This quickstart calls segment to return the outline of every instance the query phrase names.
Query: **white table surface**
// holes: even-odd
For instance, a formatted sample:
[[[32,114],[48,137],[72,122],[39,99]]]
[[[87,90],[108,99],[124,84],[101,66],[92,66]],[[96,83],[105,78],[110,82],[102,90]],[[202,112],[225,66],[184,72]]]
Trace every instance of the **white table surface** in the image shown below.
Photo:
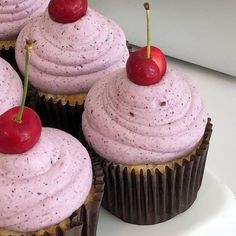
[[[173,67],[185,73],[189,78],[195,82],[204,100],[213,123],[213,133],[210,142],[210,149],[208,154],[207,167],[209,169],[221,179],[221,181],[228,185],[233,192],[236,198],[236,78],[188,63],[171,58],[168,58],[168,66]]]
[[[236,202],[233,194],[229,188],[225,185],[214,175],[210,171],[205,171],[204,178],[197,198],[193,205],[186,211],[170,220],[163,223],[149,226],[132,225],[124,222],[112,215],[104,209],[101,210],[100,215],[97,233],[97,236],[125,236],[130,235],[141,236],[145,235],[150,236],[158,235],[165,236],[208,236],[213,235],[218,236],[222,235],[231,236],[236,236]]]

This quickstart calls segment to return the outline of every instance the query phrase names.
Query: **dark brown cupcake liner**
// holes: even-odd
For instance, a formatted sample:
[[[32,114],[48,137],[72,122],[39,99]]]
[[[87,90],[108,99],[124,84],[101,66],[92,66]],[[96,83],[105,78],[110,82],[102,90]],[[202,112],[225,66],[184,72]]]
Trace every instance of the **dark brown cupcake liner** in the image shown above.
[[[164,170],[154,169],[156,170],[128,170],[128,168],[108,161],[102,158],[97,155],[97,159],[100,160],[104,170],[105,182],[104,197],[102,202],[102,206],[114,215],[126,222],[141,225],[147,225],[159,223],[166,221],[179,214],[185,211],[192,205],[196,198],[199,189],[201,185],[209,146],[209,142],[212,131],[212,125],[209,118],[202,142],[195,152],[187,159],[183,159],[182,165],[176,162],[172,168],[165,166]]]
[[[20,76],[21,76],[20,72],[16,63],[15,54],[15,48],[11,47],[7,48],[9,49],[4,48],[0,48],[0,57],[7,61],[16,71]]]
[[[46,127],[51,127],[60,129],[69,133],[80,140],[82,136],[82,116],[84,109],[84,104],[80,105],[78,104],[74,105],[70,105],[68,101],[64,106],[61,100],[55,103],[51,97],[48,101],[44,96],[39,96],[38,92],[31,87],[29,91],[29,95],[28,106],[35,110],[41,119],[42,125]]]
[[[8,48],[10,49],[0,48],[0,57],[7,61],[11,64],[14,64],[15,62],[15,49],[12,47]]]
[[[104,178],[102,169],[99,162],[95,160],[93,160],[94,186],[94,190],[95,190],[91,200],[90,200],[86,203],[77,211],[72,215],[71,220],[71,229],[64,231],[58,227],[57,229],[56,236],[94,236],[96,235],[98,219],[99,217],[99,212],[103,196],[104,188]]]

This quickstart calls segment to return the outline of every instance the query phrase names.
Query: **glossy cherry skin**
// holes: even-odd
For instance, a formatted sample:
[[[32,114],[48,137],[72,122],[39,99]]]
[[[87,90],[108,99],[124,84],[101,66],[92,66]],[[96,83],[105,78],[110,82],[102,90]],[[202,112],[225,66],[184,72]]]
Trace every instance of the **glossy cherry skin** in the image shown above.
[[[127,74],[129,79],[134,83],[138,85],[146,86],[151,85],[158,83],[161,79],[160,71],[156,63],[151,59],[147,59],[145,54],[144,56],[140,50],[131,54],[127,62],[126,67]]]
[[[15,107],[10,109],[4,113],[0,117],[0,153],[11,154],[18,154],[23,153],[27,151],[33,147],[38,141],[41,134],[41,123],[40,119],[36,113],[31,109],[25,106],[23,114],[21,123],[16,122],[16,117],[20,107]]]
[[[160,74],[162,78],[166,72],[167,66],[166,58],[162,51],[159,48],[151,46],[151,54],[150,58],[157,64],[160,71]],[[145,47],[141,49],[141,53],[143,54],[144,57],[147,53],[147,47]]]
[[[51,0],[48,6],[48,11],[51,18],[53,20],[56,22],[61,23],[70,23],[74,22],[78,20],[86,14],[88,6],[87,0]]]

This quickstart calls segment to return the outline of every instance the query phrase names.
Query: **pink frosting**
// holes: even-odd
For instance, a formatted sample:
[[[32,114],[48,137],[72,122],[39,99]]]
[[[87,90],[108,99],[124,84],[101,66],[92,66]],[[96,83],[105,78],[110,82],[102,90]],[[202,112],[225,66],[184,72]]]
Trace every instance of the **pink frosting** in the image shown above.
[[[50,0],[6,0],[4,1],[0,1],[0,39],[11,39],[16,37],[20,31],[25,25],[28,22],[34,17],[39,15],[43,13],[45,10]]]
[[[22,99],[23,91],[22,83],[18,75],[17,74],[10,65],[10,64],[1,58],[0,59],[0,115],[12,107],[20,105],[21,99]]]
[[[57,94],[72,94],[80,92],[87,92],[97,80],[106,76],[113,71],[124,66],[128,57],[128,50],[126,46],[126,40],[123,32],[117,24],[101,15],[92,9],[88,9],[87,14],[76,22],[68,24],[62,24],[52,21],[47,10],[43,16],[34,20],[25,27],[21,32],[17,40],[16,49],[16,59],[21,71],[23,71],[24,65],[24,49],[25,39],[29,39],[36,40],[31,58],[30,77],[30,83],[35,87],[42,91]]]
[[[194,85],[184,78],[184,76],[175,70],[168,70],[160,83],[150,86],[139,86],[128,80],[125,69],[121,69],[108,81],[102,80],[95,85],[90,91],[86,100],[82,123],[84,134],[87,140],[97,153],[108,160],[122,164],[157,164],[165,162],[190,153],[199,141],[203,135],[207,120],[207,113],[203,102]]]
[[[13,155],[0,154],[0,183],[1,187],[0,198],[0,227],[20,232],[31,232],[58,223],[68,217],[83,204],[90,190],[92,181],[92,171],[90,158],[85,148],[74,138],[70,135],[62,131],[50,128],[43,128],[40,140],[33,148],[25,153]]]

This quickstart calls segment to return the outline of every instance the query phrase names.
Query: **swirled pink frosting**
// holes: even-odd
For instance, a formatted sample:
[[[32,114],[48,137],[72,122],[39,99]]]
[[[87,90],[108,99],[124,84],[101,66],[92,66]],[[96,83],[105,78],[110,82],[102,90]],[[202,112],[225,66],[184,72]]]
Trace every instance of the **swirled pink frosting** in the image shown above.
[[[62,131],[50,128],[43,128],[39,142],[30,150],[25,153],[13,155],[0,154],[0,183],[1,187],[0,198],[0,227],[20,232],[30,232],[44,228],[54,224],[58,223],[68,217],[83,204],[90,190],[92,181],[92,171],[90,158],[86,150],[81,143],[70,135]]]
[[[25,25],[26,23],[30,21],[33,17],[38,16],[44,12],[50,0],[3,0],[5,1],[0,1],[0,39],[14,39]]]
[[[17,40],[16,49],[16,59],[19,67],[23,72],[24,64],[24,50],[25,40],[29,38],[36,41],[31,58],[30,77],[30,83],[39,90],[55,94],[73,94],[81,92],[87,92],[96,81],[110,74],[111,72],[124,66],[128,57],[128,50],[126,46],[126,40],[123,32],[117,24],[101,15],[92,9],[88,9],[87,14],[76,22],[67,24],[62,24],[52,21],[47,10],[43,16],[34,20],[25,27],[21,32]]]
[[[21,99],[22,99],[23,91],[22,83],[19,77],[12,67],[11,68],[10,64],[1,58],[0,59],[0,115],[12,107],[20,105]]]
[[[84,134],[86,139],[96,152],[106,159],[121,164],[157,164],[172,160],[176,158],[190,153],[198,143],[202,137],[206,126],[207,118],[207,114],[203,102],[194,85],[184,78],[184,76],[175,70],[168,70],[160,83],[150,86],[140,86],[135,84],[128,80],[125,69],[121,69],[120,71],[114,74],[113,78],[107,81],[103,80],[97,83],[90,91],[86,100],[82,123]]]

